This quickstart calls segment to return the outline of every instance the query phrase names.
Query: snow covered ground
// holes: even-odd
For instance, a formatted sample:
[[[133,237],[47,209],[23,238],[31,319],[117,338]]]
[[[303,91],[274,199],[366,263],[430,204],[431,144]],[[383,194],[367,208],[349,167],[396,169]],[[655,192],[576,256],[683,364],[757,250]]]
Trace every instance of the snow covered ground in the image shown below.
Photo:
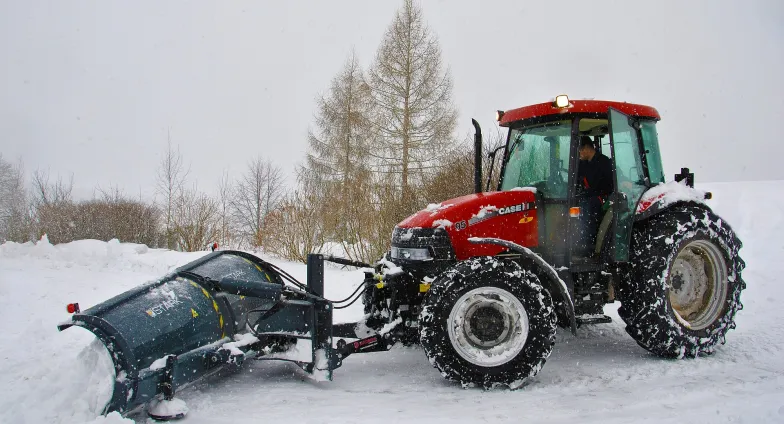
[[[353,356],[335,374],[333,382],[313,382],[292,364],[252,361],[239,372],[207,379],[178,393],[190,408],[186,423],[254,423],[467,422],[628,423],[632,422],[747,423],[784,422],[784,240],[784,181],[749,183],[720,183],[698,186],[715,194],[709,204],[736,229],[744,243],[741,253],[747,264],[744,277],[748,285],[741,298],[746,308],[737,317],[738,326],[713,356],[694,360],[662,360],[647,353],[627,336],[613,304],[606,308],[614,323],[581,328],[577,337],[560,330],[554,352],[541,372],[524,388],[519,391],[463,389],[442,379],[419,348],[396,347],[389,352]],[[66,319],[65,305],[76,300],[85,308],[154,278],[205,253],[181,253],[151,249],[144,246],[87,240],[55,246],[45,242],[22,245],[7,243],[0,248],[0,423],[132,423],[118,416],[97,417],[97,395],[102,384],[91,357],[92,334],[79,328],[57,333],[56,324]],[[326,272],[327,298],[343,298],[362,280],[362,273],[331,268]],[[273,260],[296,277],[305,280],[305,266]],[[344,322],[361,316],[360,304],[335,317]]]

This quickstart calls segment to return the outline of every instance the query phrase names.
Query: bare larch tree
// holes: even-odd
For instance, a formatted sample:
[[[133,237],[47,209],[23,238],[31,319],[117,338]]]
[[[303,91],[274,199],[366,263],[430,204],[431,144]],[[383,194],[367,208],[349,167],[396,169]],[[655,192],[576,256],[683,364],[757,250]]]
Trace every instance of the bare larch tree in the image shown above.
[[[305,166],[300,171],[300,180],[303,185],[299,194],[328,209],[320,214],[325,230],[346,246],[362,242],[362,235],[355,230],[363,216],[357,213],[356,203],[368,208],[369,163],[368,150],[374,134],[371,120],[373,104],[368,86],[357,58],[352,52],[341,71],[333,78],[329,92],[318,98],[314,129],[309,132],[309,146]],[[312,196],[323,196],[324,201],[319,201]]]
[[[0,244],[6,240],[21,241],[25,241],[29,237],[28,218],[28,210],[27,195],[24,184],[23,169],[21,163],[15,165],[4,160],[0,153]]]
[[[156,179],[156,193],[162,197],[160,210],[164,213],[166,245],[168,249],[175,249],[175,235],[173,229],[173,214],[177,201],[182,195],[185,180],[190,170],[184,167],[183,159],[178,146],[175,151],[172,146],[170,133],[167,136],[167,149],[159,164]]]
[[[33,174],[32,181],[32,206],[35,212],[34,226],[38,237],[47,234],[50,241],[55,244],[74,240],[74,228],[73,224],[76,214],[71,195],[73,186],[73,174],[66,183],[59,175],[55,182],[50,182],[49,171],[36,170]]]
[[[258,247],[262,246],[264,240],[267,235],[264,231],[267,217],[278,205],[284,194],[283,178],[281,169],[267,160],[257,157],[249,163],[246,171],[239,179],[235,187],[231,201],[232,217],[237,223],[239,234],[243,238],[243,242],[249,246]]]
[[[227,246],[230,244],[231,236],[231,227],[230,212],[232,192],[233,187],[229,177],[228,172],[224,171],[219,182],[218,189],[218,196],[219,222],[219,242],[220,246]]]
[[[450,153],[454,144],[453,135],[457,114],[452,102],[452,82],[449,71],[443,68],[439,43],[426,24],[420,7],[411,0],[405,0],[403,5],[386,31],[369,74],[369,83],[377,112],[375,122],[381,144],[379,149],[374,149],[380,170],[397,175],[402,206],[407,209],[412,208],[412,184],[420,184],[427,173],[433,172],[440,160]]]
[[[185,189],[176,200],[174,206],[174,216],[172,220],[172,230],[177,244],[183,251],[196,251],[204,249],[218,238],[220,227],[219,205],[217,201],[202,193],[195,186],[191,189]]]

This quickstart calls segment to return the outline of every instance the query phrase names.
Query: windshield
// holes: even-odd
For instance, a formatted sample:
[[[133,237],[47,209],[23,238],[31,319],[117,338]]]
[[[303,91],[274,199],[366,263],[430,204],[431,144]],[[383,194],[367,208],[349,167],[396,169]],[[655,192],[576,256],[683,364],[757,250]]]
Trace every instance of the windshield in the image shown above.
[[[509,190],[516,187],[535,187],[546,198],[565,198],[567,194],[568,170],[571,135],[571,121],[560,121],[556,122],[514,129],[510,130],[508,161],[505,168],[502,182],[501,190]]]

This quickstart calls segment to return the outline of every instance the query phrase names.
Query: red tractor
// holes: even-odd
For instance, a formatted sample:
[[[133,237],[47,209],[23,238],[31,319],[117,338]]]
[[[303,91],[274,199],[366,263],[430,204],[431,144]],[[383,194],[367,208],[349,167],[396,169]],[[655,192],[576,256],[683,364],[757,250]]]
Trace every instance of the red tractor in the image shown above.
[[[403,220],[393,231],[390,250],[373,272],[366,274],[365,319],[355,330],[358,337],[379,333],[390,341],[419,342],[433,365],[447,378],[468,386],[516,388],[540,370],[553,349],[557,325],[575,330],[582,324],[610,322],[603,312],[604,305],[620,300],[619,314],[632,338],[644,348],[662,357],[679,358],[710,354],[734,325],[734,316],[742,307],[739,297],[745,286],[740,274],[745,264],[737,254],[742,244],[731,228],[704,203],[711,194],[693,189],[693,176],[685,167],[673,182],[665,183],[656,128],[660,116],[655,108],[636,104],[589,100],[572,100],[560,95],[554,101],[497,113],[500,125],[509,129],[496,191],[481,191],[481,131],[476,121],[475,193],[433,205]],[[612,160],[612,191],[599,206],[597,227],[586,229],[585,182],[578,179],[580,141],[590,137],[596,150]]]
[[[540,370],[553,349],[557,325],[576,331],[579,325],[610,321],[602,312],[605,304],[620,300],[619,312],[629,334],[646,349],[660,356],[682,358],[711,353],[734,325],[734,316],[741,307],[743,261],[737,255],[742,245],[730,227],[703,203],[710,194],[693,189],[693,175],[684,168],[674,181],[665,184],[655,126],[660,117],[653,107],[605,101],[572,101],[560,95],[554,101],[499,113],[499,124],[509,128],[496,192],[481,192],[481,132],[476,122],[475,194],[432,205],[402,221],[393,231],[391,249],[349,298],[335,301],[324,298],[324,261],[369,268],[368,264],[316,254],[308,255],[307,284],[302,284],[277,266],[245,252],[218,249],[157,279],[81,311],[77,303],[67,306],[72,319],[59,324],[60,331],[76,325],[90,330],[105,346],[114,366],[114,389],[104,411],[128,414],[147,405],[149,415],[162,419],[183,417],[185,412],[174,391],[225,366],[236,367],[248,360],[286,360],[328,379],[350,354],[388,350],[395,342],[420,343],[431,362],[446,377],[468,386],[517,388]],[[605,191],[598,199],[580,162],[586,148],[603,158]],[[362,296],[366,314],[362,322],[333,325],[332,310],[349,307]]]

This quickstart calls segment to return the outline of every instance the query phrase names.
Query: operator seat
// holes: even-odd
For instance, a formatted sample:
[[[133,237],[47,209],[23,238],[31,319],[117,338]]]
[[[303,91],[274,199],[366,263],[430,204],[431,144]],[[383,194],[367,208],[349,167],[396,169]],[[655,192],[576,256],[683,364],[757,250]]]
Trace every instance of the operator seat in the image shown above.
[[[595,250],[594,252],[596,257],[599,257],[600,253],[601,253],[604,239],[609,231],[614,216],[612,206],[611,208],[610,206],[604,214],[598,229],[596,240]]]

